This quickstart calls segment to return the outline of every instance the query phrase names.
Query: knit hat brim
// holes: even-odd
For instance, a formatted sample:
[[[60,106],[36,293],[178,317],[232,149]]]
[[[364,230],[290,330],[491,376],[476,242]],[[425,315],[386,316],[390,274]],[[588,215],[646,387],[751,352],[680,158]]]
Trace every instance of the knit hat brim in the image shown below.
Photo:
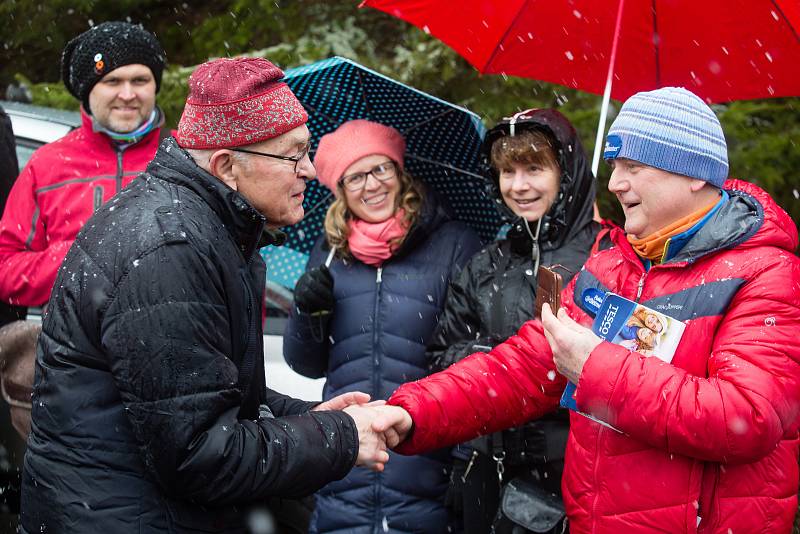
[[[75,37],[66,45],[62,54],[61,65],[62,79],[68,91],[81,102],[87,113],[91,113],[89,105],[89,95],[96,84],[106,75],[116,69],[130,64],[141,64],[147,66],[152,72],[156,85],[156,93],[160,88],[161,80],[166,61],[164,51],[154,35],[140,26],[124,22],[115,21],[100,24]]]
[[[627,158],[666,171],[706,181],[718,187],[722,186],[728,175],[727,146],[720,122],[712,110],[697,96],[683,88],[663,88],[654,91],[637,93],[626,101],[609,130],[604,150],[604,159]]]
[[[283,79],[283,71],[264,58],[222,58],[202,64],[194,71],[189,80],[189,95],[179,123],[176,138],[180,147],[194,149],[208,149],[244,146],[261,142],[276,137],[308,122],[307,112]]]
[[[334,132],[327,134],[321,138],[314,160],[318,181],[336,194],[338,181],[342,178],[344,173],[352,164],[365,157],[378,154],[386,156],[396,163],[402,171],[404,167],[404,158],[406,146],[403,136],[395,128],[366,120],[359,119],[346,122],[338,127]]]
[[[194,149],[207,149],[242,146],[258,143],[283,134],[307,122],[308,118],[305,110],[286,84],[281,85],[267,92],[242,101],[213,105],[186,103],[180,122],[176,138],[180,147]]]

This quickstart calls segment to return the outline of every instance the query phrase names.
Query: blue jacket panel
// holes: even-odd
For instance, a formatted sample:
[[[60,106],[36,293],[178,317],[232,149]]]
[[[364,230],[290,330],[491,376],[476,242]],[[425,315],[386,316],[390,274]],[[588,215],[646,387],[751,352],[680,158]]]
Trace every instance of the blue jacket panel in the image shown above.
[[[284,356],[293,369],[307,376],[327,378],[323,393],[324,400],[355,390],[369,393],[373,399],[386,399],[400,384],[427,376],[429,363],[424,353],[443,307],[449,281],[481,246],[474,232],[463,223],[451,220],[434,196],[428,195],[419,221],[410,231],[400,250],[379,269],[356,260],[335,258],[329,267],[334,280],[334,313],[325,321],[294,310],[289,320],[284,338]],[[443,506],[449,460],[447,451],[438,451],[427,455],[408,457],[392,454],[383,474],[356,467],[343,479],[322,489],[317,495],[317,505],[312,532],[410,532],[441,533],[447,530],[447,514]],[[327,244],[321,237],[311,254],[308,267],[324,264],[328,254]]]

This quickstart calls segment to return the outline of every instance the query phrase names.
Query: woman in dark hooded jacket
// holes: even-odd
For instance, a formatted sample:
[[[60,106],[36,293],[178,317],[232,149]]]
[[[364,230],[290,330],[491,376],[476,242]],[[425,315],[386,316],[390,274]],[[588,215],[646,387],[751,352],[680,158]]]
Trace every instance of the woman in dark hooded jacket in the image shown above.
[[[586,155],[575,130],[567,119],[554,109],[526,110],[502,121],[487,133],[483,149],[490,167],[490,189],[510,227],[505,238],[493,243],[474,256],[450,286],[446,304],[428,351],[433,371],[439,371],[476,352],[486,352],[495,345],[513,335],[524,322],[533,318],[537,287],[537,272],[540,265],[554,267],[566,284],[580,270],[596,243],[602,225],[593,221],[595,181],[589,170]],[[462,515],[464,533],[488,533],[494,524],[497,533],[509,526],[506,519],[496,519],[503,485],[518,476],[542,490],[544,495],[557,496],[556,505],[560,504],[560,483],[569,422],[567,414],[557,412],[544,418],[513,429],[480,438],[454,448],[455,466],[452,473],[449,500],[456,513]],[[563,523],[553,519],[550,532],[562,532]]]

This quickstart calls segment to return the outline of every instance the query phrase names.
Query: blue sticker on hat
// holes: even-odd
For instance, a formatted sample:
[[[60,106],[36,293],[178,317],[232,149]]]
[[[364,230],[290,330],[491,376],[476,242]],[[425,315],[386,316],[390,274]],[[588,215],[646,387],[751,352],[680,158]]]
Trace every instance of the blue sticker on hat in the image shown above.
[[[590,287],[583,290],[581,296],[582,307],[590,314],[594,316],[600,309],[606,293],[599,289]]]
[[[613,159],[617,157],[622,147],[622,140],[620,136],[615,134],[612,134],[607,136],[603,155],[604,159]]]

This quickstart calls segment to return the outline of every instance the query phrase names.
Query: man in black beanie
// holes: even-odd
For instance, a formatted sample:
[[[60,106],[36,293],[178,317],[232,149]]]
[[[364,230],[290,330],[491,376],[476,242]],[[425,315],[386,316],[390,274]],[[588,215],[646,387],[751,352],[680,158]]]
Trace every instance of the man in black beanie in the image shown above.
[[[60,139],[36,151],[12,188],[0,224],[0,301],[18,306],[42,307],[48,300],[59,266],[79,231],[94,211],[128,184],[152,160],[158,146],[163,116],[155,102],[165,64],[165,53],[154,35],[140,26],[124,22],[106,22],[93,27],[71,40],[65,47],[62,58],[62,76],[66,87],[82,104],[83,125]]]

